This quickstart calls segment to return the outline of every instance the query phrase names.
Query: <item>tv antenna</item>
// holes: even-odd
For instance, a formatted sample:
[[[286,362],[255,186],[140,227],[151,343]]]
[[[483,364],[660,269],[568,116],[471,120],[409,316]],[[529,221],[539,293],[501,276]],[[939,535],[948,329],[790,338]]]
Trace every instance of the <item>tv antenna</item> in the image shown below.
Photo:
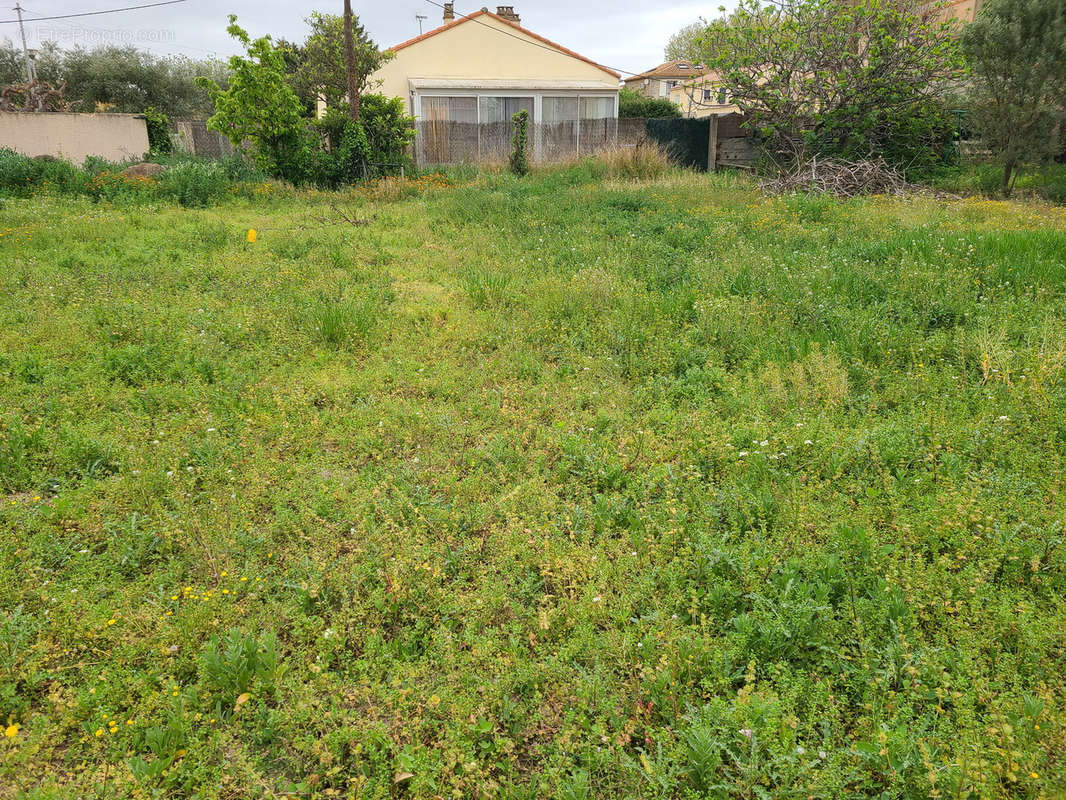
[[[418,23],[419,29],[419,35],[422,35],[423,30],[422,29],[422,22],[429,18],[425,15],[415,13],[415,17]]]

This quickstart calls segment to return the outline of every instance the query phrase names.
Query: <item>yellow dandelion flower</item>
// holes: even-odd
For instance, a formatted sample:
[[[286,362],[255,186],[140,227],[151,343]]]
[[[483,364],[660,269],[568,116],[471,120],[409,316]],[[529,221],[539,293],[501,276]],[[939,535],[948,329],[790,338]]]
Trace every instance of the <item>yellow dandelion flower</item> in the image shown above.
[[[257,230],[253,228],[248,230],[247,236],[247,240],[250,244],[255,242],[257,238]]]
[[[103,736],[104,732],[102,728],[98,728],[94,733],[94,736],[98,737]]]
[[[10,738],[15,738],[18,734],[20,730],[20,726],[16,723],[12,723],[6,727],[4,733],[5,737]]]

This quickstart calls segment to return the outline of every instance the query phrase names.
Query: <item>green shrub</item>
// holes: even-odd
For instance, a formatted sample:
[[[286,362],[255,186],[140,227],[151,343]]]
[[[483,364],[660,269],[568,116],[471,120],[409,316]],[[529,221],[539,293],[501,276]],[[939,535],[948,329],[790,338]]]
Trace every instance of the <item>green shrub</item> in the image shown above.
[[[921,178],[958,155],[951,146],[957,130],[957,119],[944,103],[936,100],[928,100],[914,106],[905,114],[901,114],[895,109],[872,111],[857,120],[850,108],[823,114],[817,132],[808,134],[807,142],[812,152],[858,160],[876,154],[890,164],[903,168],[911,179]]]
[[[1043,183],[1043,188],[1041,192],[1050,202],[1058,204],[1066,204],[1066,167],[1058,166],[1057,167],[1049,168],[1042,173]]]
[[[623,88],[619,95],[619,110],[618,114],[620,118],[678,118],[682,116],[680,109],[669,100],[664,98],[653,98],[647,97],[633,90]]]
[[[394,172],[401,164],[410,170],[412,166],[405,150],[414,137],[413,118],[406,114],[402,101],[398,98],[389,98],[381,94],[365,94],[360,97],[360,124],[364,131],[367,143],[366,159],[372,176]],[[347,103],[328,108],[324,117],[314,123],[331,151],[341,146],[347,123],[350,121]]]
[[[316,150],[311,160],[310,179],[318,187],[334,189],[342,185],[353,183],[365,176],[367,171],[370,149],[365,129],[361,122],[354,122],[348,118],[343,126],[339,144],[328,151]]]
[[[238,182],[257,182],[265,180],[268,175],[260,170],[249,160],[237,153],[234,153],[223,157],[214,162],[223,168],[229,181]]]
[[[88,173],[67,161],[57,159],[55,160],[46,160],[39,162],[37,184],[38,189],[54,191],[66,194],[84,194],[90,178]]]
[[[39,183],[41,171],[41,162],[7,148],[2,148],[0,152],[0,191],[6,194],[23,196],[30,194]]]
[[[98,175],[104,172],[121,172],[124,166],[116,162],[112,162],[97,156],[90,155],[86,157],[81,166],[81,171],[91,177]]]
[[[158,191],[161,196],[175,200],[184,207],[205,207],[225,196],[230,184],[230,180],[226,166],[218,162],[204,161],[187,161],[170,167],[159,176]]]

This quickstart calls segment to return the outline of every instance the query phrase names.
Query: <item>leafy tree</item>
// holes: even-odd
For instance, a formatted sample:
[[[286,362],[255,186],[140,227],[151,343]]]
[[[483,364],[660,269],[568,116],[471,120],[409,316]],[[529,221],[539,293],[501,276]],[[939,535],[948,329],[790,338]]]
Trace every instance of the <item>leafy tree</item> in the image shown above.
[[[1001,186],[1003,194],[1010,195],[1020,164],[1045,158],[1053,151],[1056,130],[1063,120],[1066,103],[1066,0],[989,0],[972,23],[963,30],[962,41],[971,72],[970,90],[973,122],[986,144],[999,154],[1003,167]]]
[[[5,39],[0,45],[0,86],[25,83],[26,79],[24,56],[20,45],[16,46],[10,39]],[[62,52],[55,43],[46,41],[39,47],[35,60],[37,76],[41,82],[56,85],[63,83],[62,70]]]
[[[704,56],[700,41],[704,35],[708,25],[707,21],[703,19],[685,26],[670,37],[664,51],[665,59],[670,61],[683,59],[687,60],[698,61]]]
[[[133,47],[108,46],[90,51],[78,47],[64,53],[62,71],[67,84],[69,96],[78,98],[84,105],[86,110],[103,109],[119,111],[139,111],[163,98],[168,88],[164,72],[155,68],[154,57]]]
[[[284,71],[287,81],[297,94],[304,108],[305,116],[312,118],[316,116],[318,95],[312,91],[302,91],[300,86],[295,82],[295,75],[303,63],[304,58],[302,46],[285,38],[275,39],[275,48],[281,56],[284,64]]]
[[[663,98],[650,98],[630,89],[623,88],[620,92],[619,99],[619,118],[676,118],[681,116],[680,109],[670,100]]]
[[[209,96],[195,84],[196,74],[207,74],[216,79],[225,79],[225,70],[219,61],[196,61],[180,56],[162,58],[133,47],[104,46],[90,50],[75,48],[62,53],[59,68],[60,77],[67,85],[67,96],[80,102],[86,111],[102,106],[119,112],[136,113],[150,105],[173,117],[196,117],[211,113],[212,107]]]
[[[267,35],[253,41],[237,23],[236,15],[229,15],[228,33],[243,45],[247,56],[233,55],[228,62],[232,77],[229,88],[223,89],[208,77],[197,77],[197,84],[207,91],[215,105],[216,112],[208,121],[208,127],[225,135],[236,148],[243,148],[248,141],[258,165],[268,173],[299,183],[306,177],[307,163],[310,156],[310,142],[300,100],[286,82],[284,72],[284,60]]]
[[[295,66],[290,79],[293,88],[301,98],[314,100],[319,94],[325,99],[328,109],[346,102],[348,90],[342,16],[313,12],[307,21],[311,31],[303,45],[291,50]],[[355,66],[357,89],[360,96],[370,87],[370,76],[392,57],[391,53],[380,51],[359,22],[357,17],[353,17],[353,34],[355,46]]]
[[[855,157],[880,155],[903,167],[935,161],[950,135],[950,120],[940,100],[961,72],[961,56],[950,26],[937,20],[935,9],[922,10],[906,0],[782,0],[765,7],[757,0],[742,0],[731,16],[711,22],[701,40],[706,66],[719,74],[733,102],[751,117],[754,126],[765,136],[770,154],[790,162],[801,160],[810,152],[846,154]]]
[[[159,57],[132,47],[104,46],[89,50],[83,48],[61,49],[53,42],[44,42],[39,50],[36,60],[38,77],[41,81],[57,86],[66,83],[65,96],[81,110],[87,111],[102,108],[128,113],[138,113],[149,105],[172,117],[197,117],[211,114],[213,107],[207,94],[194,83],[198,74],[209,75],[223,85],[227,79],[225,65],[216,60],[198,61],[179,56]],[[25,80],[22,49],[6,41],[0,47],[0,86]]]
[[[20,50],[16,48],[10,39],[5,39],[0,45],[0,86],[24,82],[26,78],[24,61]]]

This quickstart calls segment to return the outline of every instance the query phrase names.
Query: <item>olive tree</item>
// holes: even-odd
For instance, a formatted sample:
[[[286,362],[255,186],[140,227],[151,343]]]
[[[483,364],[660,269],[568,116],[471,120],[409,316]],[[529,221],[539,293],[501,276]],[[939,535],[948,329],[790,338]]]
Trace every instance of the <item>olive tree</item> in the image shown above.
[[[973,22],[963,30],[962,43],[970,68],[969,84],[973,122],[984,141],[999,157],[1003,166],[1001,189],[1009,196],[1020,165],[1028,161],[1037,161],[1050,155],[1055,144],[1055,131],[1062,120],[1066,97],[1066,0],[990,0]]]

